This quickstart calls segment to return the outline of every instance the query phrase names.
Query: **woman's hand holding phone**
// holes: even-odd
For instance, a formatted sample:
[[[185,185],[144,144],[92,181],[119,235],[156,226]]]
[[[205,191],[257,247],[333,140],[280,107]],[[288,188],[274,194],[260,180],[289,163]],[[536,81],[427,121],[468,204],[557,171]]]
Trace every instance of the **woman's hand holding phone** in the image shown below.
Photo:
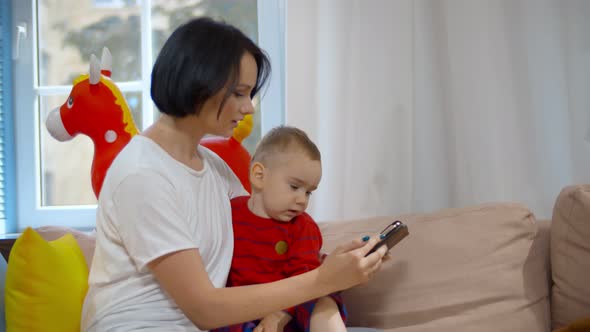
[[[354,240],[344,245],[339,246],[329,255],[325,258],[319,268],[319,281],[334,292],[346,289],[369,281],[373,276],[381,267],[382,262],[391,258],[388,254],[389,250],[409,234],[407,226],[400,221],[395,221],[390,224],[377,236]]]
[[[375,236],[366,241],[359,239],[337,247],[332,253],[325,258],[319,268],[319,282],[332,292],[343,290],[367,282],[380,269],[383,258],[387,252],[386,248],[378,249],[368,256],[369,251],[380,241],[379,237]]]

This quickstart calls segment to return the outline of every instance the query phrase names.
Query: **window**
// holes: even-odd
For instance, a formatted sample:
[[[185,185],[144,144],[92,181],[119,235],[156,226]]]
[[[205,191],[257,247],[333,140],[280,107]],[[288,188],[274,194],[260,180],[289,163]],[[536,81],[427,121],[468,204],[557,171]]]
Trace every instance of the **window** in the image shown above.
[[[9,194],[14,192],[14,149],[12,127],[13,122],[11,108],[11,85],[9,79],[11,75],[11,42],[10,38],[11,34],[10,9],[9,2],[4,1],[0,3],[0,233],[10,232],[14,230],[14,215],[15,205],[14,194]]]
[[[51,110],[63,104],[71,89],[72,80],[88,70],[89,57],[94,54],[99,58],[104,45],[112,52],[112,78],[122,91],[132,111],[135,123],[140,130],[149,126],[157,115],[149,94],[151,68],[159,50],[170,33],[179,25],[194,16],[206,15],[222,19],[239,27],[269,53],[273,67],[272,77],[260,103],[260,108],[269,110],[255,113],[255,128],[244,144],[250,149],[267,129],[283,122],[283,37],[284,1],[264,0],[125,0],[112,1],[84,0],[63,0],[31,1],[13,0],[13,23],[25,30],[13,44],[18,57],[14,61],[14,108],[16,120],[17,226],[19,230],[27,226],[56,225],[84,228],[94,226],[96,200],[91,188],[90,169],[94,150],[89,137],[79,135],[69,142],[59,142],[50,136],[45,127],[45,118]]]

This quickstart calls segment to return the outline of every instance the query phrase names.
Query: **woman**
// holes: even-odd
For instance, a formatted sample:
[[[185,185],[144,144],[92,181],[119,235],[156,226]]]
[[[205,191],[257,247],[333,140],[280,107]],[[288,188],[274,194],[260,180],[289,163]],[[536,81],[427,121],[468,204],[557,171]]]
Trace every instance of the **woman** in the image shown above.
[[[98,203],[96,248],[89,278],[89,288],[83,308],[82,331],[140,330],[145,331],[200,331],[256,319],[272,313],[367,281],[380,267],[385,247],[364,258],[378,239],[351,242],[335,250],[317,270],[272,283],[240,287],[224,288],[231,262],[233,247],[230,198],[246,194],[240,182],[226,164],[212,152],[198,145],[206,134],[229,136],[237,124],[245,115],[253,113],[252,99],[264,84],[270,73],[270,63],[262,50],[235,27],[206,18],[199,18],[186,23],[175,30],[163,47],[153,67],[151,92],[152,98],[162,115],[152,126],[133,138],[112,164],[105,179]]]

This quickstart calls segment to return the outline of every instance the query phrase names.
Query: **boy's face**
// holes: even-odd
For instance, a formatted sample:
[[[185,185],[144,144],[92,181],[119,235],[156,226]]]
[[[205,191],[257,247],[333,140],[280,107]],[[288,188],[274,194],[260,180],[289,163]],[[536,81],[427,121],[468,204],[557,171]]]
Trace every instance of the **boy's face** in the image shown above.
[[[288,222],[305,211],[308,205],[311,194],[318,186],[322,175],[321,162],[317,160],[312,160],[305,154],[301,152],[285,152],[280,155],[272,158],[276,158],[269,167],[265,167],[261,164],[253,165],[253,168],[260,167],[261,173],[261,177],[253,181],[253,187],[258,187],[261,197],[262,207],[262,212],[265,216],[279,221]]]

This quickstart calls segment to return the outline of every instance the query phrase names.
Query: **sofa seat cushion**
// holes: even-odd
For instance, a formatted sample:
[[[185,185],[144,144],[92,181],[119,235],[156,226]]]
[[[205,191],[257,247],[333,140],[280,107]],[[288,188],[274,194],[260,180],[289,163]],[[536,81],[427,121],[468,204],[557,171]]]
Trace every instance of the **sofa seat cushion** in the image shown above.
[[[577,185],[564,188],[557,198],[554,208],[551,229],[551,246],[552,278],[554,284],[552,288],[552,325],[554,329],[567,325],[577,320],[590,317],[590,185]]]
[[[391,250],[392,260],[384,265],[381,271],[367,284],[342,292],[351,318],[348,323],[354,326],[366,326],[401,332],[422,331],[547,331],[550,324],[547,271],[547,239],[539,239],[537,226],[533,215],[526,207],[516,204],[489,204],[457,209],[449,209],[430,214],[419,214],[396,217],[385,217],[320,224],[324,239],[324,251],[329,252],[339,244],[354,238],[377,233],[392,220],[399,219],[408,224],[410,235]]]

